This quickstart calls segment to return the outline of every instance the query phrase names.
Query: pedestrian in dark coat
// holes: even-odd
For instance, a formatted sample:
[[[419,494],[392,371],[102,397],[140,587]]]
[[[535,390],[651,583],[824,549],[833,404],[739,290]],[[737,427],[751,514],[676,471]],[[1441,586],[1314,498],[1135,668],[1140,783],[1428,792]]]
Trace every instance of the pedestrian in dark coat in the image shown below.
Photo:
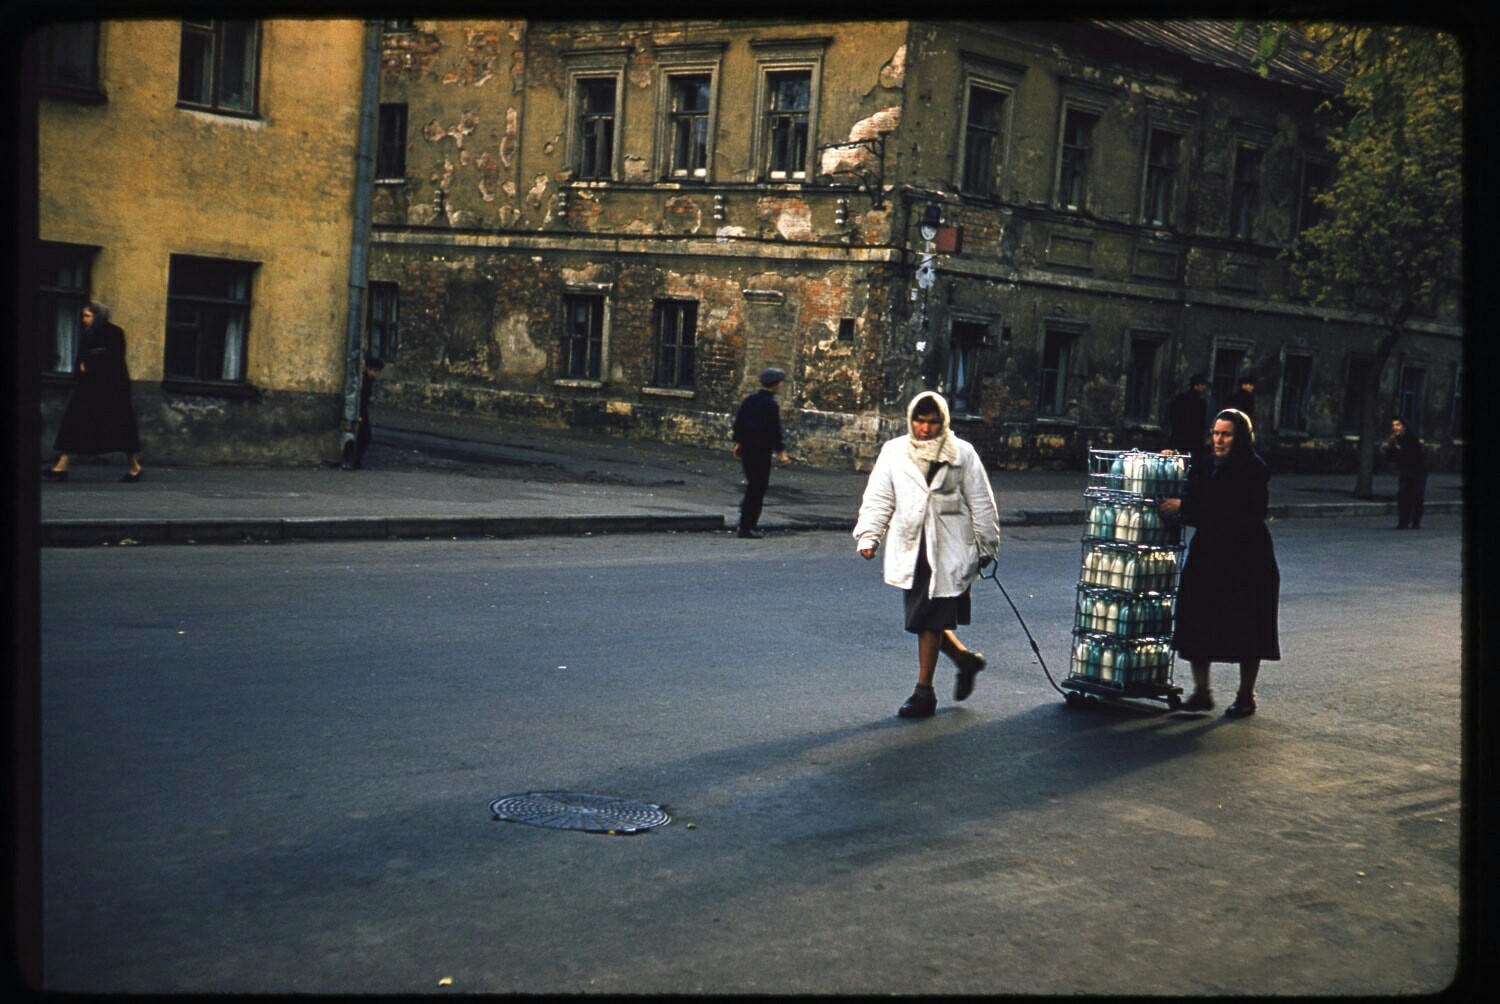
[[[1391,421],[1391,434],[1386,445],[1386,456],[1395,464],[1398,474],[1398,529],[1419,528],[1423,514],[1427,473],[1423,446],[1418,438],[1398,416]]]
[[[1253,447],[1253,425],[1247,416],[1235,409],[1225,409],[1216,415],[1209,448],[1194,454],[1184,497],[1161,502],[1162,515],[1175,515],[1194,528],[1176,599],[1174,647],[1191,665],[1195,689],[1183,706],[1184,710],[1209,710],[1214,706],[1208,678],[1211,661],[1238,662],[1240,671],[1239,691],[1225,715],[1239,718],[1255,711],[1255,684],[1261,661],[1280,659],[1278,624],[1279,570],[1267,521],[1269,468]]]
[[[380,358],[372,356],[367,359],[361,383],[359,395],[358,424],[355,441],[355,454],[353,466],[357,470],[363,468],[363,460],[372,439],[372,426],[370,416],[370,405],[376,379],[385,365]]]
[[[1170,430],[1169,446],[1174,451],[1189,455],[1203,446],[1206,434],[1208,405],[1204,397],[1207,380],[1203,374],[1194,374],[1190,379],[1188,388],[1174,397],[1169,406],[1168,419]]]
[[[760,374],[761,389],[745,399],[737,410],[732,429],[735,457],[741,460],[746,483],[738,528],[738,537],[759,540],[763,535],[757,528],[768,486],[773,453],[783,468],[791,461],[786,450],[776,395],[785,377],[785,371],[772,366]]]
[[[128,469],[119,481],[130,483],[138,481],[142,470],[138,427],[130,396],[130,378],[126,360],[124,331],[109,321],[109,309],[104,303],[90,302],[81,312],[83,327],[76,363],[77,382],[62,419],[53,446],[60,454],[52,467],[41,472],[45,480],[66,481],[71,456],[75,454],[103,454],[121,452],[128,456]]]
[[[1255,380],[1252,376],[1246,375],[1240,378],[1238,388],[1223,405],[1224,409],[1240,410],[1253,424],[1255,420]]]

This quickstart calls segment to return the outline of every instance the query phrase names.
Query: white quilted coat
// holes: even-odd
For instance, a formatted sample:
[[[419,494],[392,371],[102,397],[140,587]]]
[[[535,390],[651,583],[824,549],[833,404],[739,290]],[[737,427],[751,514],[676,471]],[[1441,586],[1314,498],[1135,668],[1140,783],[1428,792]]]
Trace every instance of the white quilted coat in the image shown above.
[[[869,478],[853,534],[860,550],[888,541],[884,556],[884,582],[906,590],[913,584],[920,539],[925,530],[928,561],[932,569],[930,597],[960,596],[978,575],[980,557],[993,557],[998,553],[999,531],[996,506],[990,483],[977,452],[968,442],[955,438],[959,461],[945,466],[931,486],[908,451],[909,436],[899,436],[883,446]]]

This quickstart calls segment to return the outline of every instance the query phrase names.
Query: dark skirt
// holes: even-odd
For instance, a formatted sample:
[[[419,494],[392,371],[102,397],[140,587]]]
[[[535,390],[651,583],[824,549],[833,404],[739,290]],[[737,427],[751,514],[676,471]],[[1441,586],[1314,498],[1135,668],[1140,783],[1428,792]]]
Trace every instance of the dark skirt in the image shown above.
[[[970,623],[971,617],[970,591],[966,590],[958,596],[932,598],[927,595],[932,572],[926,556],[925,536],[920,540],[913,585],[903,592],[906,631],[912,633],[949,630]]]

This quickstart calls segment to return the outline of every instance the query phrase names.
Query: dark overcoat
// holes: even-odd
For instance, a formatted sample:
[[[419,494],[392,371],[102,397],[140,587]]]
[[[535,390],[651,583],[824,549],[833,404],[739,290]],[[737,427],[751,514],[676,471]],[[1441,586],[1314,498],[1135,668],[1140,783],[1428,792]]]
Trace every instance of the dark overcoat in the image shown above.
[[[80,340],[76,384],[60,424],[54,446],[58,452],[67,454],[138,453],[140,449],[138,427],[130,396],[130,379],[125,356],[125,337],[122,328],[105,321],[84,330]]]
[[[1194,453],[1180,512],[1181,521],[1195,527],[1180,580],[1173,645],[1185,659],[1206,661],[1279,660],[1279,569],[1267,523],[1269,469],[1253,449],[1241,452],[1216,469],[1210,448]]]

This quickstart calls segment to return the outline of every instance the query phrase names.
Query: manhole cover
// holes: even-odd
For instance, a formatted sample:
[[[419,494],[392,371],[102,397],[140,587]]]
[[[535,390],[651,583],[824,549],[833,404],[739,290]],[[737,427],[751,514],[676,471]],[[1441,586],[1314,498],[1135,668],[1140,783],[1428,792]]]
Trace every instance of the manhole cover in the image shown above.
[[[629,834],[641,832],[669,823],[671,818],[662,806],[608,796],[560,792],[536,792],[500,798],[490,803],[490,810],[496,819],[555,829],[579,830],[598,833]]]

